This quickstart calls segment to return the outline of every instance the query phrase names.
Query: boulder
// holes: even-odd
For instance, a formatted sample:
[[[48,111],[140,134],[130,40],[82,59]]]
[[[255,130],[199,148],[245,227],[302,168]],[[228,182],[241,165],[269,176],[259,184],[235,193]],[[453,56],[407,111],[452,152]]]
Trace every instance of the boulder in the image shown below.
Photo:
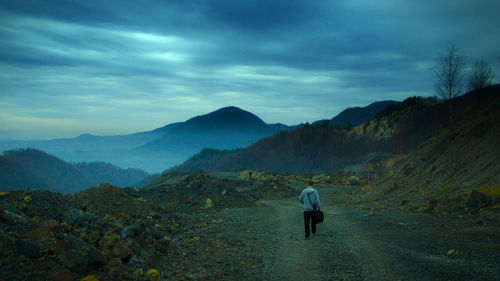
[[[122,229],[121,236],[122,239],[130,238],[134,239],[136,236],[140,235],[140,233],[144,231],[144,223],[141,221],[139,221],[127,226]]]
[[[68,268],[72,271],[80,274],[84,274],[97,269],[103,264],[103,259],[101,255],[98,250],[92,247],[86,247],[88,248],[76,250],[74,249],[67,251],[63,254],[57,256],[57,261],[61,264]]]
[[[157,250],[163,253],[165,253],[167,252],[174,247],[173,242],[169,237],[164,237],[159,240],[158,241],[157,246]]]
[[[138,255],[133,255],[131,259],[129,260],[128,264],[132,267],[136,268],[141,267],[143,263],[141,261],[137,256]]]
[[[8,213],[6,213],[4,208],[0,206],[0,220],[1,222],[5,222],[9,223],[12,222],[11,218],[6,214]]]
[[[40,258],[42,255],[42,250],[43,248],[41,244],[32,241],[27,239],[19,239],[15,241],[14,246],[16,250],[18,253],[27,257],[34,258]]]
[[[153,239],[157,240],[162,238],[163,236],[161,232],[154,227],[150,226],[147,226],[142,234],[145,238],[149,239]]]
[[[54,233],[58,231],[61,227],[60,223],[54,220],[44,220],[38,224],[37,228],[34,229],[25,234],[25,238],[27,238],[33,241],[35,241],[39,242],[51,240],[55,237]]]
[[[24,223],[28,221],[28,219],[23,213],[18,211],[14,209],[10,209],[10,210],[6,208],[6,209],[3,210],[4,214],[2,216],[6,222],[13,222]]]
[[[47,245],[47,252],[50,254],[57,253],[61,253],[70,249],[71,245],[70,241],[69,241],[66,239],[59,239],[55,241],[53,241]]]
[[[72,281],[74,280],[73,275],[70,270],[63,268],[64,269],[59,269],[57,268],[51,272],[52,277],[53,275],[53,280],[56,281]]]
[[[107,233],[99,242],[101,249],[112,249],[114,245],[120,241],[120,236],[114,233]]]
[[[78,209],[71,209],[64,213],[64,221],[70,225],[75,225],[80,219],[81,218],[85,216],[85,214],[82,210]]]
[[[134,253],[131,249],[124,245],[120,243],[117,243],[113,249],[112,252],[113,256],[119,258],[123,263],[127,263],[132,257]]]

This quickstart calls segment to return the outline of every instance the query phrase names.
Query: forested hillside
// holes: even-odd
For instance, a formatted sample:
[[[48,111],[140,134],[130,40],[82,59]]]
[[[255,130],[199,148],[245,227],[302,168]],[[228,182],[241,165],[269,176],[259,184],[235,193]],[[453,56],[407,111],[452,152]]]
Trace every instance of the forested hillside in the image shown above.
[[[362,165],[375,158],[379,161],[392,155],[401,155],[409,153],[433,133],[437,130],[448,124],[448,104],[438,101],[434,98],[410,97],[401,103],[391,105],[378,113],[376,119],[352,128],[348,127],[340,128],[327,122],[311,126],[307,126],[290,131],[281,132],[274,136],[266,138],[244,149],[238,150],[223,151],[210,149],[204,150],[181,165],[174,168],[174,170],[192,171],[201,170],[227,170],[260,169],[274,171],[292,172],[297,171],[327,171],[343,169],[351,165]],[[454,110],[458,115],[469,105],[475,101],[477,95],[472,92],[453,100]],[[493,92],[494,86],[485,92]]]
[[[396,101],[381,101],[379,102],[375,102],[367,106],[363,107],[351,107],[346,109],[330,120],[331,124],[338,124],[342,125],[351,123],[351,125],[356,126],[372,120],[376,117],[377,113],[385,109],[389,106],[394,106],[400,103]]]
[[[122,169],[107,163],[99,162],[71,164],[51,155],[36,149],[29,148],[4,152],[0,157],[0,190],[5,191],[19,189],[36,188],[65,193],[70,193],[78,191],[104,183],[109,183],[121,186],[131,186],[146,178],[150,174],[138,169]]]

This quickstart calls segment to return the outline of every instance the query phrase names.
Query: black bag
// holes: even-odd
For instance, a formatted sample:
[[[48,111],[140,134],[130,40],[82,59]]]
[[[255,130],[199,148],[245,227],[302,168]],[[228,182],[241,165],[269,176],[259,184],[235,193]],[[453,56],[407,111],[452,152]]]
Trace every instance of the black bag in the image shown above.
[[[322,223],[324,220],[324,214],[321,210],[317,210],[315,215],[316,217],[317,224],[318,223]]]

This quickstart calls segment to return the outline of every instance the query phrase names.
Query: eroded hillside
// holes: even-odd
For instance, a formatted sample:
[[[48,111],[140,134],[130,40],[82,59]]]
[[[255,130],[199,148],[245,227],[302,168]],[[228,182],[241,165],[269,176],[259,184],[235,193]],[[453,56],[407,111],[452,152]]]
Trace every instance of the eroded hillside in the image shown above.
[[[378,181],[369,193],[383,204],[417,209],[423,208],[429,211],[435,210],[441,212],[451,210],[477,211],[482,208],[495,207],[495,198],[488,199],[487,194],[495,194],[500,188],[500,129],[500,96],[497,87],[481,95],[476,96],[470,104],[457,114],[457,118],[452,123],[445,126],[422,143],[415,151],[404,157],[399,161],[390,164],[388,175]],[[481,193],[486,195],[482,197]]]

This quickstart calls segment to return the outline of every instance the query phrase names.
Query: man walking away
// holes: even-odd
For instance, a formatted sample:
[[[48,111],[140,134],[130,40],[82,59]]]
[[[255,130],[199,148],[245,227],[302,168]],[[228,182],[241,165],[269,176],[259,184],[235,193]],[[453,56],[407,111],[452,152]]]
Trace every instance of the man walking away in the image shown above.
[[[316,225],[317,221],[315,217],[316,210],[320,210],[320,204],[319,195],[317,190],[313,188],[313,182],[309,180],[307,188],[303,189],[300,195],[299,200],[304,206],[304,214],[305,234],[305,238],[308,239],[310,235],[310,230],[314,235],[316,232]]]

